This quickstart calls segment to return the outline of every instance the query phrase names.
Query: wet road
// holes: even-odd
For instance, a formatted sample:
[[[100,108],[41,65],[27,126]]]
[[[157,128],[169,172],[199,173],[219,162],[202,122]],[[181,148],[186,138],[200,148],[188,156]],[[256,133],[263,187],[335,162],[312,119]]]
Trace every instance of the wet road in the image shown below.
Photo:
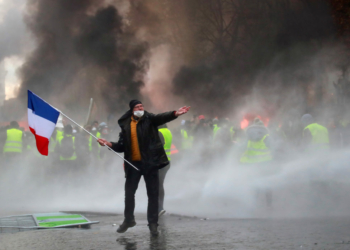
[[[205,219],[166,214],[160,221],[160,236],[151,238],[147,225],[146,216],[142,214],[137,214],[137,226],[122,234],[116,234],[117,226],[111,225],[121,223],[123,216],[119,215],[85,214],[91,220],[99,220],[101,224],[93,225],[91,229],[68,229],[40,230],[15,233],[0,234],[0,250],[8,250],[37,249],[41,250],[86,249],[90,250],[109,249],[133,250],[152,249],[170,250],[175,249],[262,249],[339,249],[350,250],[350,218],[280,219]]]

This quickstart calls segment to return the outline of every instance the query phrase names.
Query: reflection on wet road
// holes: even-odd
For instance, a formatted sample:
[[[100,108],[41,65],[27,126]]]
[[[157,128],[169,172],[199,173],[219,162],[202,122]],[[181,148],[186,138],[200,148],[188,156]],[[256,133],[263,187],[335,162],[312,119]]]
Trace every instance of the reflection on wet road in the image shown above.
[[[166,235],[162,234],[161,234],[157,236],[150,236],[149,241],[149,249],[156,250],[175,249],[177,248],[175,248],[170,246],[168,249],[167,245],[168,247],[166,240],[165,241]],[[143,248],[138,248],[137,242],[134,239],[122,236],[117,239],[117,241],[118,243],[123,246],[125,250],[130,250],[145,249]]]
[[[116,233],[117,227],[112,225],[122,223],[123,215],[108,215],[98,214],[96,215],[89,215],[89,219],[100,222],[88,230],[76,229],[40,230],[14,233],[0,234],[0,250],[8,249],[25,250],[29,249],[44,250],[80,249],[99,250],[172,250],[176,249],[183,250],[206,250],[212,249],[227,250],[231,249],[254,250],[258,249],[279,250],[311,249],[316,250],[350,250],[350,218],[324,217],[313,218],[267,219],[206,219],[165,214],[159,222],[159,228],[160,234],[156,237],[151,237],[149,231],[145,214],[136,214],[137,225],[123,234]]]
[[[168,233],[167,227],[164,220],[162,218],[159,222],[159,226],[158,228],[159,232],[159,236],[154,236],[150,235],[148,231],[144,233],[149,235],[148,243],[149,247],[149,249],[156,250],[177,249],[177,248],[170,245],[169,245],[167,241]],[[124,246],[124,249],[127,250],[148,249],[143,247],[148,244],[143,244],[142,248],[138,248],[138,245],[134,238],[128,237],[123,235],[119,237],[118,236],[117,241],[120,245]]]
[[[148,229],[146,225],[142,226],[142,232],[135,228],[117,238],[118,245],[123,247],[124,250],[162,250],[185,249],[197,250],[202,249],[268,249],[272,250],[289,249],[331,249],[350,250],[350,219],[344,218],[272,219],[235,219],[205,220],[199,218],[195,218],[175,216],[165,216],[160,222],[159,230],[160,232],[159,236],[155,237],[150,236]]]
[[[125,250],[137,250],[137,242],[133,239],[122,236],[118,238],[117,237],[117,242],[121,245],[125,247]]]

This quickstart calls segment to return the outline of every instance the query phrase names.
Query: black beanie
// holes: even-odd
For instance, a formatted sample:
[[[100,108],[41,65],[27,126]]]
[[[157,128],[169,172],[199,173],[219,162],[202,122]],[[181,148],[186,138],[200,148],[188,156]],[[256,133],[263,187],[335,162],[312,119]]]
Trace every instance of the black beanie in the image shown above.
[[[142,102],[138,100],[131,100],[129,104],[129,105],[131,112],[135,106],[139,104],[142,104]]]

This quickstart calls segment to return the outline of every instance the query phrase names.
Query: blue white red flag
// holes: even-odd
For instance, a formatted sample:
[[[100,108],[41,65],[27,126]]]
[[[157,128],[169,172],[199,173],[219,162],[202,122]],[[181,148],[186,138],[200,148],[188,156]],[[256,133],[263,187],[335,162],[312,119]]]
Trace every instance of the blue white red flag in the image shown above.
[[[48,155],[49,147],[49,143],[51,136],[54,131],[58,118],[60,114],[58,111],[32,92],[28,90],[28,121],[29,127],[31,132],[35,135],[37,148],[39,152],[43,155]]]

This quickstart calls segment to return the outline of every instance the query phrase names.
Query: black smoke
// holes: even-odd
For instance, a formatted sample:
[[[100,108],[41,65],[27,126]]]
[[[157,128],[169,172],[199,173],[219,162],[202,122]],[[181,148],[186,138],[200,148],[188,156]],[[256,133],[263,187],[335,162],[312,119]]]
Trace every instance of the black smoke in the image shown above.
[[[174,61],[184,63],[173,79],[172,93],[180,97],[197,111],[215,115],[225,114],[239,103],[257,87],[267,92],[272,88],[279,94],[297,86],[302,94],[306,91],[310,82],[318,81],[317,71],[324,71],[326,61],[321,61],[317,70],[312,69],[313,60],[325,47],[334,45],[336,30],[328,0],[254,0],[250,1],[200,0],[187,1],[145,0],[115,1],[113,6],[105,6],[104,1],[92,0],[61,0],[55,1],[29,0],[26,22],[38,45],[36,49],[28,58],[21,71],[23,83],[20,92],[20,97],[24,99],[27,88],[72,111],[77,111],[87,107],[90,97],[94,97],[101,109],[109,112],[119,112],[125,109],[129,100],[141,98],[140,90],[144,84],[142,80],[148,67],[147,58],[151,48],[164,44],[170,44],[173,49]],[[128,15],[121,15],[115,5],[126,1],[129,5]],[[279,73],[279,81],[272,80],[270,76]],[[274,102],[274,106],[283,101],[283,96]]]
[[[220,2],[225,5],[228,1],[209,1],[207,6],[199,0],[191,13],[193,32],[197,34],[196,49],[200,55],[199,60],[189,63],[181,68],[173,80],[173,92],[195,103],[197,111],[213,115],[225,115],[227,111],[247,100],[243,99],[257,86],[265,94],[273,89],[280,98],[274,105],[283,101],[284,96],[290,89],[300,87],[306,90],[309,83],[317,78],[311,66],[313,57],[326,47],[335,42],[336,30],[328,1],[324,0],[320,1],[307,0],[303,1],[277,0],[275,1],[236,1],[237,6],[230,6],[237,9],[223,18],[225,26],[215,20],[229,11],[229,6],[225,6],[225,12],[220,13],[219,9],[222,5],[214,5]],[[278,73],[280,82],[272,81],[270,76]],[[265,95],[267,102],[271,101],[269,95]],[[320,72],[324,65],[320,63]],[[228,25],[229,21],[232,20],[232,25]]]
[[[20,91],[20,97],[24,98],[27,88],[52,102],[60,107],[75,113],[84,108],[86,109],[91,96],[95,99],[100,109],[109,112],[120,112],[126,109],[128,102],[132,99],[140,98],[140,89],[143,85],[142,77],[147,66],[147,62],[144,57],[148,50],[148,45],[135,38],[134,32],[129,29],[115,6],[104,6],[103,1],[93,0],[58,0],[54,1],[36,0],[28,0],[28,13],[26,23],[36,39],[37,47],[27,60],[21,70],[22,83]]]

